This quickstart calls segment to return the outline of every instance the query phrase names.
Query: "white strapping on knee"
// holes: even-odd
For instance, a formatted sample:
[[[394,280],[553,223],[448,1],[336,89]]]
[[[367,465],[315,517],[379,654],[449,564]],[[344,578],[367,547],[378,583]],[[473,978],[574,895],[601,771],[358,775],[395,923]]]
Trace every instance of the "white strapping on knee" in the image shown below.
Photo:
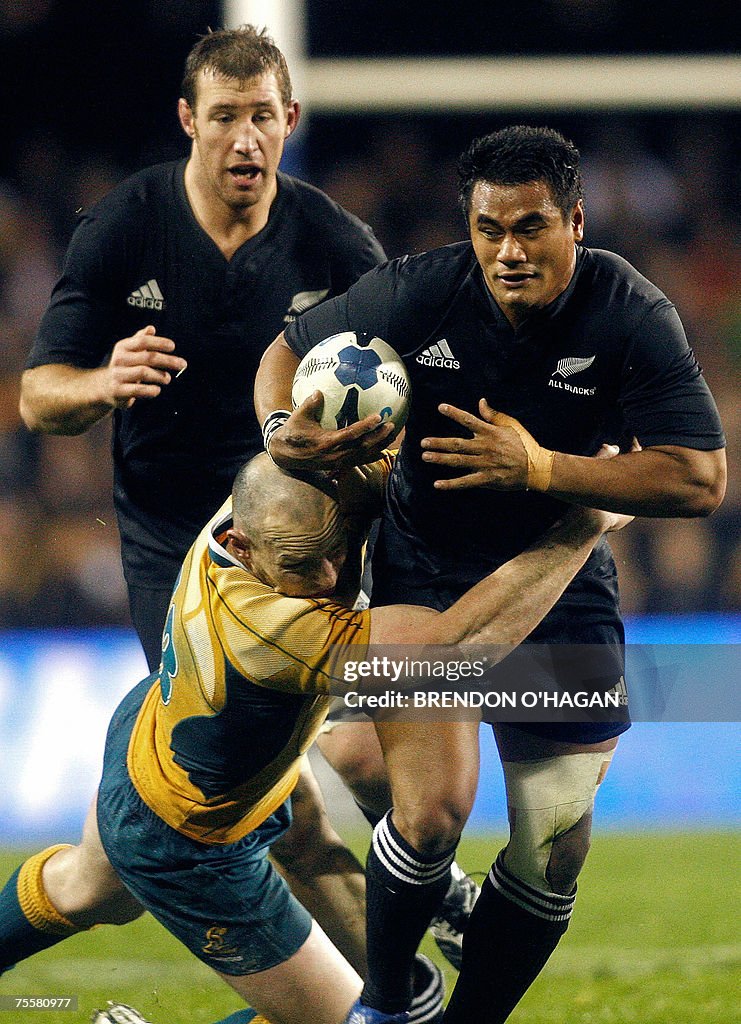
[[[506,868],[517,877],[543,891],[551,891],[546,874],[554,841],[574,826],[593,807],[596,791],[606,772],[613,751],[577,753],[527,761],[503,761],[510,814],[511,834],[505,857]]]

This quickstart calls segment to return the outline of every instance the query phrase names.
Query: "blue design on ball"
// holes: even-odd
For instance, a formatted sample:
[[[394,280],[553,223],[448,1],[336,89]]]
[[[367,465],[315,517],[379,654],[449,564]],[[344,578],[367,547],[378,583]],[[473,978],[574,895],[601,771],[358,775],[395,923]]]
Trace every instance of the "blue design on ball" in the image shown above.
[[[349,345],[338,352],[340,364],[335,371],[335,375],[343,386],[357,385],[361,390],[369,389],[378,381],[377,368],[382,361],[378,354],[371,349],[361,349],[353,345]]]

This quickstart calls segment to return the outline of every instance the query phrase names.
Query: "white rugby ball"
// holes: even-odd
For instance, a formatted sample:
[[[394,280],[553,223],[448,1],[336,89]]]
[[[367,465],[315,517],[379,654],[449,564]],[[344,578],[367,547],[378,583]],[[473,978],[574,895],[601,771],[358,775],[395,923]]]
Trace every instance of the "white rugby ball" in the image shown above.
[[[304,356],[296,370],[292,387],[292,401],[295,408],[318,389],[325,397],[320,423],[325,430],[337,430],[375,413],[393,421],[397,429],[401,429],[408,415],[411,388],[407,372],[403,362],[394,349],[380,338],[349,331],[329,337],[315,346]]]

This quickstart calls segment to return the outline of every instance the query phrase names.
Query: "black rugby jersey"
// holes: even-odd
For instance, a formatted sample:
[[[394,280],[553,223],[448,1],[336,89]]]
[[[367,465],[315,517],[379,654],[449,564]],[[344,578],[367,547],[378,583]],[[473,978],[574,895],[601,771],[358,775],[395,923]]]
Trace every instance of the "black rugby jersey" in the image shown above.
[[[412,402],[405,438],[387,493],[384,531],[395,534],[400,546],[395,549],[420,582],[450,577],[476,579],[523,550],[563,513],[563,503],[546,495],[529,492],[499,492],[485,489],[443,492],[433,489],[433,481],[445,475],[446,468],[422,462],[419,444],[422,437],[468,434],[436,410],[443,401],[478,415],[478,400],[484,396],[493,408],[518,418],[543,446],[567,453],[592,455],[604,441],[628,444],[634,434],[643,446],[671,444],[706,450],[721,448],[725,442],[715,404],[688,343],[676,309],[662,293],[622,258],[610,252],[578,247],[575,274],[566,290],[515,332],[489,293],[469,242],[461,242],[416,256],[399,258],[369,272],[346,293],[310,311],[285,330],[288,343],[299,357],[325,337],[344,330],[364,331],[388,341],[403,358],[411,379]]]
[[[151,323],[159,335],[171,338],[189,367],[154,399],[136,401],[131,409],[113,412],[114,495],[121,533],[126,580],[143,585],[171,584],[194,537],[228,495],[238,467],[264,447],[252,400],[252,385],[262,352],[291,319],[314,303],[345,291],[358,277],[385,257],[370,228],[314,187],[282,173],[278,175],[278,193],[265,228],[226,259],[195,218],[185,193],[185,160],[153,166],[130,177],[81,218],[27,364],[28,368],[58,362],[91,369],[104,363],[115,343]]]

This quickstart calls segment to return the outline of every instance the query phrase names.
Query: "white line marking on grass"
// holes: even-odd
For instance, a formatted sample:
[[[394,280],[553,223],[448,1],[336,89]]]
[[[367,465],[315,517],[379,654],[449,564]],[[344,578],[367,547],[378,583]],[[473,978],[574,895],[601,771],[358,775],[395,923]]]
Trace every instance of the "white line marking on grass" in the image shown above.
[[[629,948],[597,946],[574,946],[557,950],[543,972],[558,976],[639,977],[664,971],[676,973],[695,974],[714,969],[722,969],[741,965],[741,944],[689,947],[663,947]]]
[[[596,946],[578,946],[558,949],[544,971],[550,975],[565,977],[640,977],[665,971],[670,973],[699,974],[709,970],[726,969],[741,965],[741,945],[711,945],[695,947],[661,947],[631,948]],[[195,959],[181,962],[157,962],[128,959],[119,960],[86,958],[70,958],[52,963],[27,963],[33,968],[34,984],[54,984],[57,988],[76,983],[78,992],[88,987],[99,989],[102,983],[110,986],[114,995],[126,985],[151,983],[154,990],[164,984],[181,982],[186,975],[189,983],[221,988],[222,983],[208,967]],[[20,982],[26,963],[21,963],[14,971]]]

